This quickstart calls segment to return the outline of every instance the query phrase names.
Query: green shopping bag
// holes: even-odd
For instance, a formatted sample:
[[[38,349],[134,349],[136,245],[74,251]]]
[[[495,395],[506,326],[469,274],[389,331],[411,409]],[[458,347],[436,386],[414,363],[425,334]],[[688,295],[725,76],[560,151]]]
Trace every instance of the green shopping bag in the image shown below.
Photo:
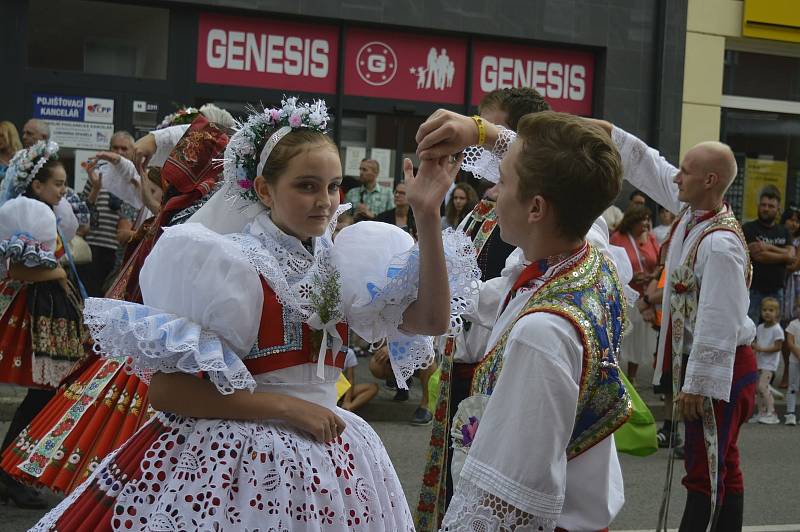
[[[658,450],[657,435],[657,427],[654,417],[647,406],[622,371],[618,372],[631,398],[633,409],[631,417],[614,434],[617,451],[638,456],[647,456],[654,453]]]
[[[429,395],[428,404],[428,410],[432,413],[436,412],[436,408],[439,396],[440,386],[441,366],[431,376],[428,383],[428,391]]]

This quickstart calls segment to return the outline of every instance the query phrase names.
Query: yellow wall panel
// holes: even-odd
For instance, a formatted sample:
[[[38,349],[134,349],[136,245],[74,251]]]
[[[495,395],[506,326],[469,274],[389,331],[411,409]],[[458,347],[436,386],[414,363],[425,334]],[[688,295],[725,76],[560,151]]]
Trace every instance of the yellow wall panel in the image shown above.
[[[682,112],[680,157],[683,158],[684,154],[692,147],[700,142],[712,140],[719,140],[721,117],[721,109],[719,105],[701,105],[688,103],[684,103]]]
[[[741,37],[742,29],[742,22],[743,2],[739,0],[688,0],[687,30],[691,32],[703,33],[733,37]]]
[[[800,3],[795,0],[745,0],[743,14],[743,36],[792,42],[800,42]]]
[[[686,38],[683,98],[685,102],[720,106],[724,63],[725,37],[688,32]]]

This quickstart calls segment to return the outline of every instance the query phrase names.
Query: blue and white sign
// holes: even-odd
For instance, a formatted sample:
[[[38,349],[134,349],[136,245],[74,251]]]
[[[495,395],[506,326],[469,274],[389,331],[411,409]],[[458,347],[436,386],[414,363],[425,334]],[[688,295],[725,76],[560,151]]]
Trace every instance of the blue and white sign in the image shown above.
[[[33,117],[44,120],[48,123],[51,129],[51,138],[64,148],[79,148],[93,150],[104,150],[109,148],[110,140],[114,130],[113,122],[114,116],[114,100],[102,98],[34,93],[33,98]]]
[[[114,99],[109,99],[89,97],[57,95],[37,93],[33,95],[34,103],[33,116],[38,119],[82,122],[105,123],[113,124]]]

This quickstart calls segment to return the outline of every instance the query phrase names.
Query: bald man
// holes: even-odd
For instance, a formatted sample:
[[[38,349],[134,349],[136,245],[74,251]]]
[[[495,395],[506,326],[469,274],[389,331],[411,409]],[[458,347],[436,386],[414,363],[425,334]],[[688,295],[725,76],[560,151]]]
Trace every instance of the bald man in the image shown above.
[[[27,121],[23,127],[23,135],[22,142],[24,147],[27,148],[41,140],[48,140],[50,136],[50,130],[49,126],[45,121],[38,119],[34,119],[32,118]]]
[[[654,382],[660,382],[662,371],[684,376],[682,381],[673,380],[676,405],[685,422],[686,475],[682,481],[688,492],[680,532],[703,531],[714,518],[716,532],[741,531],[744,489],[737,444],[740,425],[748,419],[753,407],[757,372],[754,353],[750,347],[755,335],[755,325],[747,316],[751,267],[744,235],[732,211],[722,200],[738,172],[732,149],[720,142],[703,142],[689,150],[677,169],[638,138],[606,122],[594,121],[609,132],[622,157],[624,178],[678,217],[668,238],[666,262],[667,276],[664,292],[661,331],[656,368]],[[717,475],[710,474],[706,439],[716,461]],[[714,483],[718,497],[712,497]],[[701,422],[705,413],[709,422]]]

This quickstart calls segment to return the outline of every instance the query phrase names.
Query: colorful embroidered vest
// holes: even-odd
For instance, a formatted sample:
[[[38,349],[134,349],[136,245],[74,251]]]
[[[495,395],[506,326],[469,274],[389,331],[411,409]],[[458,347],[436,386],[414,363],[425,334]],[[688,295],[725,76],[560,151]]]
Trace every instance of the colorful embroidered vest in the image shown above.
[[[478,261],[478,265],[482,273],[481,280],[485,281],[492,278],[499,277],[508,256],[514,251],[515,247],[502,241],[497,226],[497,219],[495,209],[496,203],[489,200],[483,199],[476,206],[470,214],[463,228],[464,232],[472,238]]]
[[[714,232],[719,231],[729,231],[735,234],[741,242],[746,256],[747,264],[745,274],[745,279],[748,289],[752,279],[752,264],[750,260],[747,243],[740,224],[731,210],[729,208],[724,212],[719,213],[710,219],[709,224],[704,228],[702,233],[694,242],[683,264],[688,267],[693,271],[699,246],[705,237]]]
[[[312,336],[314,332],[308,325],[290,317],[267,282],[261,279],[264,296],[258,340],[244,361],[245,365],[252,374],[256,375],[307,363],[313,362],[318,350],[312,347]],[[334,356],[329,349],[326,354],[326,365],[343,368],[348,346],[349,329],[346,324],[337,324],[337,329],[344,343],[339,353]]]
[[[627,420],[632,410],[630,398],[621,380],[617,362],[625,319],[625,303],[614,266],[606,260],[600,251],[589,244],[587,253],[573,265],[555,275],[536,291],[477,368],[473,378],[471,394],[491,395],[502,368],[505,347],[512,328],[521,317],[537,312],[546,312],[566,318],[576,329],[583,345],[583,358],[575,422],[572,434],[566,450],[568,459],[574,458],[609,436]]]

